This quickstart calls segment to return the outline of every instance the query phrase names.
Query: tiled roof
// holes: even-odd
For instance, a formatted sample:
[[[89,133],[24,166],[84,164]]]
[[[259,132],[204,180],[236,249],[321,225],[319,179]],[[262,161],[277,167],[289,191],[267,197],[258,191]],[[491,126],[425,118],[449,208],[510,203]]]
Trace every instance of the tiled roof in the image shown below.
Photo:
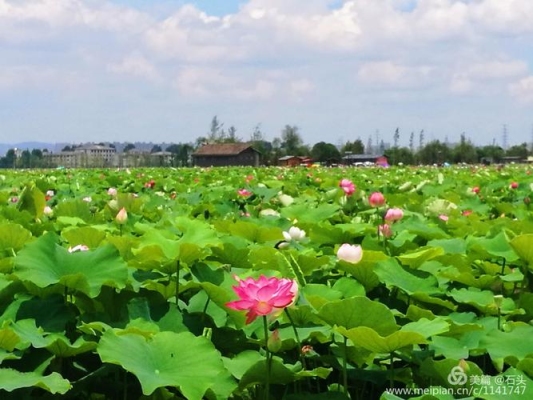
[[[233,155],[237,155],[248,149],[252,147],[249,143],[225,143],[223,144],[208,144],[204,145],[195,152],[194,155],[212,156]]]

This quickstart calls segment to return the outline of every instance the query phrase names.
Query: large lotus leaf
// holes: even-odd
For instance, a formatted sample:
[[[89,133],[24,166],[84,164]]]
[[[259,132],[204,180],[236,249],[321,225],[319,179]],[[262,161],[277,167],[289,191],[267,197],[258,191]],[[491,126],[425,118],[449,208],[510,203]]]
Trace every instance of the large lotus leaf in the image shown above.
[[[256,224],[252,222],[244,221],[238,221],[233,224],[229,226],[229,232],[233,235],[237,236],[242,237],[252,242],[257,243],[262,243],[270,241],[278,241],[283,239],[282,231],[280,228],[261,226]]]
[[[374,273],[374,268],[378,262],[386,260],[389,258],[386,254],[380,251],[364,250],[362,259],[359,263],[355,264],[343,261],[337,261],[337,268],[348,273],[355,277],[358,281],[364,285],[366,290],[369,291],[378,286],[380,282],[378,276]]]
[[[465,387],[462,385],[453,385],[453,380],[451,383],[449,377],[452,369],[459,366],[459,360],[453,359],[445,359],[436,361],[430,358],[428,358],[422,362],[420,369],[422,375],[428,377],[433,384],[443,386],[448,388]],[[466,382],[466,387],[470,387],[470,377],[475,376],[481,377],[484,373],[474,362],[466,361],[468,368],[463,370],[467,377]]]
[[[175,219],[175,224],[178,229],[184,233],[178,242],[181,244],[184,243],[194,244],[200,247],[211,247],[220,246],[221,242],[217,235],[217,232],[207,223],[184,217],[179,217]]]
[[[505,258],[507,262],[512,262],[517,260],[518,256],[511,246],[506,233],[502,231],[492,238],[475,238],[471,237],[467,238],[468,250],[478,252],[482,258],[497,257],[501,257]]]
[[[254,365],[258,362],[262,360],[263,358],[259,352],[250,350],[246,350],[241,352],[234,357],[230,359],[225,357],[223,359],[224,364],[228,371],[236,378],[240,380],[245,373]]]
[[[374,353],[391,353],[402,348],[416,344],[424,344],[428,342],[423,335],[413,332],[396,331],[389,335],[384,337],[379,334],[373,329],[365,326],[361,326],[350,329],[345,329],[343,326],[336,328],[338,332],[352,341],[354,345],[362,347]]]
[[[408,323],[402,326],[400,330],[404,332],[415,332],[421,335],[426,338],[441,334],[449,331],[450,325],[441,317],[436,317],[435,319],[429,320],[425,318],[422,318],[415,322]]]
[[[108,285],[120,289],[125,287],[128,279],[128,267],[120,257],[116,249],[111,246],[103,246],[91,251],[82,251],[71,253],[57,244],[57,236],[53,234],[46,234],[22,249],[16,258],[14,275],[20,279],[29,281],[42,288],[55,284],[62,284],[72,290],[80,291],[93,298],[99,295],[102,285]]]
[[[0,226],[0,250],[10,250],[12,249],[16,252],[20,250],[31,238],[31,232],[22,227],[21,225],[12,223],[2,223]]]
[[[405,230],[411,233],[428,240],[439,239],[443,239],[449,236],[441,229],[435,226],[429,225],[426,220],[419,220],[412,218],[406,219],[408,220],[398,222],[394,230]]]
[[[224,265],[237,266],[244,268],[250,268],[251,264],[248,259],[248,255],[250,250],[247,248],[237,248],[234,244],[225,242],[222,248],[216,247],[212,249],[212,254],[209,258],[215,260]]]
[[[469,348],[462,343],[457,339],[452,337],[440,336],[433,337],[429,346],[429,349],[435,352],[435,356],[439,357],[442,356],[446,358],[457,359],[464,359],[468,358],[469,354]]]
[[[435,247],[439,247],[443,249],[446,254],[464,254],[466,251],[466,243],[464,239],[460,238],[452,238],[454,239],[449,239],[433,240],[428,242],[428,246]]]
[[[389,286],[397,287],[408,294],[412,294],[416,292],[424,292],[430,294],[434,294],[441,293],[437,286],[437,280],[434,276],[422,271],[414,271],[405,269],[394,259],[391,258],[384,261],[380,261],[375,267],[374,271],[381,281],[382,282]]]
[[[209,282],[203,282],[202,286],[208,295],[211,301],[212,301],[218,306],[226,310],[231,317],[237,327],[241,327],[244,326],[245,318],[245,313],[241,311],[237,311],[225,306],[228,302],[236,300],[233,290],[231,288],[232,284],[229,279],[225,279],[224,283],[220,285],[216,285]]]
[[[86,227],[72,228],[63,230],[61,234],[68,242],[72,246],[81,245],[85,245],[92,249],[98,247],[105,238],[107,234],[103,231],[89,226],[84,226]]]
[[[82,223],[90,220],[92,216],[89,203],[84,201],[80,199],[74,200],[68,200],[60,202],[54,209],[54,214],[58,217],[70,217],[80,219]]]
[[[69,321],[73,321],[76,317],[74,310],[66,303],[63,295],[55,294],[45,297],[47,298],[34,297],[21,302],[20,306],[16,313],[16,320],[19,321],[29,319],[33,319],[36,325],[50,332],[60,332],[64,330]]]
[[[510,244],[511,246],[521,259],[527,262],[530,269],[533,269],[533,234],[524,234],[515,237],[511,240]]]
[[[481,291],[475,288],[463,288],[458,290],[454,289],[449,292],[449,295],[457,302],[471,305],[484,312],[490,312],[494,314],[498,311],[497,310],[494,300],[494,296],[493,292],[487,290]],[[510,298],[504,298],[501,307],[501,312],[507,314],[513,312],[519,312],[516,308],[514,301]]]
[[[47,376],[42,376],[35,372],[20,372],[12,369],[0,368],[0,389],[10,392],[14,390],[22,388],[39,387],[53,394],[65,394],[71,387],[70,382],[62,377],[60,374],[54,372]]]
[[[303,204],[293,205],[286,207],[282,209],[281,214],[283,217],[288,218],[292,220],[297,219],[298,221],[316,223],[316,221],[323,221],[327,220],[335,215],[339,209],[339,206],[331,204],[323,204],[325,203],[319,205],[315,208],[311,207],[307,204]]]
[[[396,324],[394,316],[390,309],[381,303],[373,301],[365,297],[353,297],[337,301],[333,301],[325,304],[319,311],[318,316],[330,325],[342,327],[349,329],[357,327],[368,327],[383,335],[387,335],[399,329]]]
[[[511,367],[497,377],[490,377],[490,384],[483,384],[478,387],[476,398],[484,400],[499,400],[503,399],[508,400],[521,400],[533,398],[533,381],[526,375],[518,369]]]
[[[398,257],[402,264],[410,267],[415,269],[419,267],[425,262],[432,259],[433,259],[446,253],[442,247],[431,247],[425,248],[412,252],[403,254]]]
[[[481,339],[480,346],[486,348],[493,361],[501,372],[503,364],[505,358],[509,357],[513,358],[517,361],[527,357],[533,355],[533,341],[528,339],[533,335],[533,326],[518,326],[510,332],[503,332],[499,330],[493,330]]]
[[[243,375],[239,382],[239,387],[241,390],[253,385],[266,383],[267,369],[267,360],[260,360],[250,367]],[[285,365],[277,359],[272,359],[270,367],[270,383],[274,384],[285,385],[295,381],[297,377],[295,373]]]
[[[344,298],[359,296],[364,296],[366,295],[364,286],[356,280],[346,277],[342,277],[335,282],[332,288],[341,292]]]
[[[200,400],[219,374],[225,371],[220,355],[209,340],[204,337],[196,337],[188,332],[175,333],[171,332],[161,332],[154,335],[148,340],[139,335],[131,334],[118,334],[109,329],[102,337],[97,348],[102,361],[119,365],[136,376],[140,380],[144,395],[150,395],[158,388],[167,386],[178,387],[185,397],[192,400]]]
[[[322,284],[310,283],[305,286],[302,290],[303,296],[308,303],[314,308],[318,310],[324,305],[331,301],[336,300],[342,299],[343,295],[341,291],[334,289],[329,286]]]
[[[33,216],[36,218],[41,218],[43,214],[46,203],[45,197],[43,193],[39,190],[35,184],[28,184],[23,190],[20,196],[19,200],[17,204],[17,208],[22,211],[24,210],[29,212]]]

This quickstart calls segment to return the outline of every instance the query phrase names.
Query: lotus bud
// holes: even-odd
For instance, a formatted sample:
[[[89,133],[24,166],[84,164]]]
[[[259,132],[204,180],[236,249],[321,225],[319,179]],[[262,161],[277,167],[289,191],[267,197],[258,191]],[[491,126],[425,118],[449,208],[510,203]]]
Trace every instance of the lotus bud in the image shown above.
[[[268,339],[267,343],[267,347],[270,352],[275,353],[276,353],[281,349],[282,345],[282,341],[279,335],[279,331],[277,329],[272,332],[272,333]]]
[[[128,218],[127,212],[125,208],[123,206],[117,214],[115,219],[118,224],[125,224]]]

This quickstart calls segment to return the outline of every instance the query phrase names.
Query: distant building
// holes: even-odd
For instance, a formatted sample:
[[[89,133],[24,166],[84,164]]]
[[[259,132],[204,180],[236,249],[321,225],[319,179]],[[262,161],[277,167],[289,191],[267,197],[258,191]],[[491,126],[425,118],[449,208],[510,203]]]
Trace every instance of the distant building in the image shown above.
[[[343,163],[347,165],[354,165],[358,166],[371,164],[383,166],[388,166],[388,161],[386,157],[382,155],[355,154],[345,155],[342,159]]]
[[[299,166],[303,164],[307,164],[311,161],[309,157],[305,156],[296,156],[288,155],[278,159],[278,165],[281,166],[291,166],[289,167]]]
[[[192,154],[193,165],[202,167],[219,166],[259,166],[261,162],[261,153],[257,150],[247,143],[225,143],[221,144],[208,144],[204,145]]]

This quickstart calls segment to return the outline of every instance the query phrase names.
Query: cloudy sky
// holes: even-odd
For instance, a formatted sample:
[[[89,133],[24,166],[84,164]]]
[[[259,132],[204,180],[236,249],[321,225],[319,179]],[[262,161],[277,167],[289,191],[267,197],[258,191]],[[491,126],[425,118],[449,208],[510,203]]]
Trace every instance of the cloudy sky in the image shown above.
[[[247,140],[257,124],[269,141],[279,135],[285,125],[297,125],[306,143],[347,141],[360,138],[366,143],[369,136],[391,142],[394,130],[399,127],[401,144],[407,145],[411,132],[425,131],[426,142],[433,139],[457,141],[463,131],[476,144],[502,143],[503,124],[507,125],[509,144],[533,140],[533,0],[247,0],[0,0],[0,142],[11,143],[33,140],[54,142],[125,141],[187,142],[207,133],[214,115],[227,127],[237,127],[237,135]]]

